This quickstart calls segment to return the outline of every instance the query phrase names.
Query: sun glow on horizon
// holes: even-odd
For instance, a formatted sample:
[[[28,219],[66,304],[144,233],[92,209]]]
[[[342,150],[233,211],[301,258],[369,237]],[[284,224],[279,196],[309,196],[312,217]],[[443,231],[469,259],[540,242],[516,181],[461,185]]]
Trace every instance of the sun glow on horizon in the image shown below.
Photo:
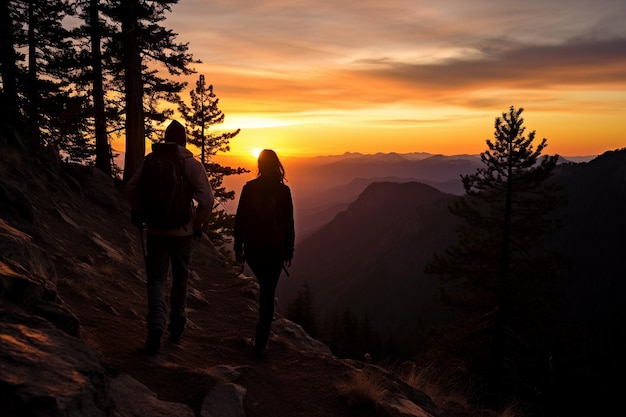
[[[256,159],[258,158],[260,153],[261,153],[263,149],[259,148],[253,148],[251,151],[251,155]]]

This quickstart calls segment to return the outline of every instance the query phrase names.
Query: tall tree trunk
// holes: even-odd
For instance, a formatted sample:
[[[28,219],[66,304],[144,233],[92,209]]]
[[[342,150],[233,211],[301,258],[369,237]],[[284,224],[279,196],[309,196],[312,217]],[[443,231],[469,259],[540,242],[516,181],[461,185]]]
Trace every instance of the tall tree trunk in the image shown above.
[[[498,305],[495,314],[493,334],[493,343],[491,357],[491,382],[496,390],[495,394],[497,403],[500,404],[504,399],[506,391],[505,380],[505,348],[506,330],[510,300],[508,296],[510,251],[512,207],[513,181],[512,154],[513,156],[513,141],[517,135],[518,131],[516,128],[511,134],[508,142],[506,187],[505,194],[501,243],[499,259],[499,265],[497,295],[497,299]]]
[[[138,7],[137,0],[123,1],[122,28],[123,36],[126,98],[126,149],[123,181],[127,182],[134,174],[142,163],[145,153],[145,133],[143,103],[143,87],[141,61],[138,36]]]
[[[92,60],[93,94],[94,117],[95,129],[96,161],[96,167],[111,177],[112,172],[111,165],[111,155],[106,130],[105,108],[104,104],[103,77],[101,50],[101,28],[99,19],[98,4],[98,0],[90,0],[89,7],[89,14],[91,37],[91,54]]]
[[[21,129],[18,95],[17,92],[17,55],[14,46],[15,35],[13,29],[8,1],[2,1],[0,4],[0,65],[2,84],[3,88],[0,94],[0,120],[16,128]]]
[[[35,33],[35,29],[37,26],[37,18],[34,12],[35,3],[31,1],[28,8],[28,75],[27,98],[28,102],[26,108],[28,126],[30,138],[36,143],[38,143],[39,133],[39,94],[37,72],[37,43]]]
[[[200,126],[201,140],[201,162],[204,167],[206,162],[205,155],[205,80],[204,75],[199,75],[199,83],[201,110],[200,115],[201,113],[201,122]]]

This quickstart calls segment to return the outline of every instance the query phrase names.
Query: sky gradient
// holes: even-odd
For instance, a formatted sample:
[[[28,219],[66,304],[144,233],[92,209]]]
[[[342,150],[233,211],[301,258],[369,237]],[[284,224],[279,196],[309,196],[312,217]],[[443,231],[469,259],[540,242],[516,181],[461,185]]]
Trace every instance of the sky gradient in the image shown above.
[[[461,0],[376,0],[307,1],[301,0],[180,0],[164,24],[178,34],[177,41],[189,43],[190,52],[203,62],[193,66],[199,72],[188,80],[193,87],[200,73],[213,85],[226,119],[223,125],[211,129],[243,129],[231,142],[232,155],[248,155],[256,148],[274,148],[280,155],[301,156],[339,154],[345,152],[425,152],[446,154],[479,153],[486,149],[485,140],[493,138],[494,120],[511,106],[523,107],[527,132],[535,130],[537,139],[548,138],[546,153],[565,155],[594,155],[626,146],[626,3],[622,0],[531,0],[521,1]]]

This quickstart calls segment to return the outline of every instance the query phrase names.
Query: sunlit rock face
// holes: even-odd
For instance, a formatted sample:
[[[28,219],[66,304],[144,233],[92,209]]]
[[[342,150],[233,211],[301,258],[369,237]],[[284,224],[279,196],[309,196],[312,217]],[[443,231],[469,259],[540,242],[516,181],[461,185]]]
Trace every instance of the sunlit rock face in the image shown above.
[[[110,403],[107,393],[107,383],[105,372],[96,355],[83,341],[60,330],[41,318],[17,312],[3,310],[0,316],[0,385],[0,401],[3,405],[3,415],[10,416],[42,415],[51,416],[105,416]]]
[[[0,182],[0,415],[8,417],[19,416],[67,416],[96,417],[110,415],[111,403],[108,387],[108,378],[97,354],[80,337],[80,325],[78,319],[59,296],[56,284],[58,278],[53,256],[41,245],[51,238],[45,233],[50,224],[46,214],[54,213],[54,203],[63,204],[48,190],[65,191],[57,173],[49,169],[53,164],[30,164],[28,156],[15,153],[11,148],[4,148],[3,153],[2,175]]]

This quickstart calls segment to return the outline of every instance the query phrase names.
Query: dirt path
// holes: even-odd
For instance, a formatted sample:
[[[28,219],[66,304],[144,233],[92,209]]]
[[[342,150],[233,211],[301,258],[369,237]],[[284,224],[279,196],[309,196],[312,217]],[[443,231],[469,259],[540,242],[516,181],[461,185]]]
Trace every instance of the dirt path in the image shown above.
[[[102,237],[112,245],[119,243],[125,258],[122,269],[116,268],[113,263],[97,266],[103,252],[95,250],[82,256],[92,259],[93,268],[108,271],[108,275],[100,273],[94,283],[79,283],[74,279],[64,278],[59,281],[59,291],[81,322],[81,336],[98,351],[112,374],[123,373],[129,374],[155,392],[161,400],[186,403],[198,414],[203,398],[215,380],[205,371],[221,364],[235,368],[242,374],[236,383],[245,387],[244,408],[247,417],[338,416],[358,416],[362,414],[348,408],[336,393],[336,383],[348,377],[347,368],[339,361],[301,350],[275,337],[270,340],[268,356],[260,361],[253,358],[251,341],[256,321],[255,297],[250,279],[241,278],[233,268],[222,265],[207,241],[196,242],[192,262],[193,275],[190,281],[190,295],[188,303],[188,328],[179,345],[169,343],[165,334],[161,351],[155,356],[146,355],[142,350],[146,334],[144,316],[146,308],[140,240],[137,233],[128,240],[128,232],[102,229]],[[76,248],[64,248],[70,253],[74,250],[86,251],[84,243],[76,242]],[[76,268],[68,266],[68,270],[59,273],[66,277],[74,276]],[[119,241],[126,236],[126,242]]]

